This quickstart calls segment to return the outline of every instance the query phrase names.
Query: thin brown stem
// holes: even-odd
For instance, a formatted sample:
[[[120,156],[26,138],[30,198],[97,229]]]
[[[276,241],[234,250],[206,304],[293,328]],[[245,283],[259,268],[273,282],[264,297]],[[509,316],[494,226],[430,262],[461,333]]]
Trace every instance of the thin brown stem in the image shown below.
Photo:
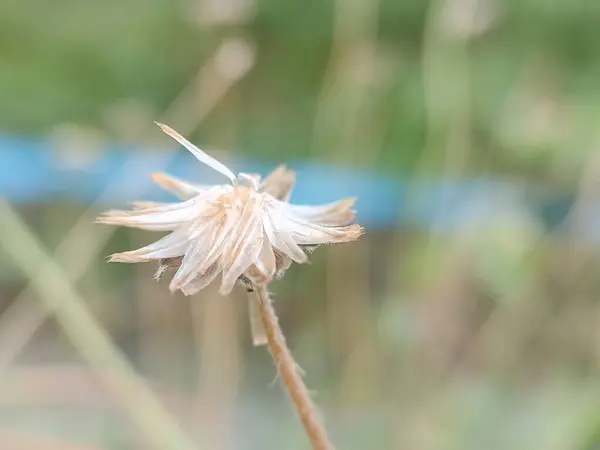
[[[279,374],[308,436],[314,450],[333,450],[334,448],[327,435],[324,425],[315,405],[311,399],[308,391],[300,374],[299,368],[286,344],[284,336],[279,326],[277,317],[273,308],[266,287],[260,287],[256,289],[260,314],[266,333],[267,343]]]

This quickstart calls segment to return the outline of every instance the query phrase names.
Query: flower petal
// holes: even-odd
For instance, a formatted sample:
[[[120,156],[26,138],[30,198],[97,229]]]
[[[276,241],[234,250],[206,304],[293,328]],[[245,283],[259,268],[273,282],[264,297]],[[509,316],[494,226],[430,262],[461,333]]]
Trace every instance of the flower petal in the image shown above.
[[[288,201],[295,182],[295,175],[294,171],[285,169],[287,168],[283,165],[278,167],[270,174],[266,177],[259,187],[259,192],[268,193],[278,200],[286,202]]]
[[[262,246],[259,254],[256,260],[248,268],[243,275],[251,286],[265,285],[271,282],[275,274],[277,267],[277,263],[275,253],[268,238],[264,234],[264,229],[263,232]],[[239,277],[241,280],[242,276]]]
[[[161,173],[153,173],[150,177],[153,181],[167,191],[172,193],[182,200],[188,200],[207,190],[210,186],[195,185],[168,175]]]
[[[221,263],[223,270],[223,278],[220,293],[225,296],[232,290],[236,280],[241,275],[257,260],[261,250],[263,237],[263,232],[261,224],[263,197],[255,194],[248,197],[243,207],[242,213],[229,241],[223,251],[221,259]]]
[[[123,211],[115,210],[106,212],[100,217],[96,219],[96,223],[106,224],[146,229],[156,231],[173,230],[179,225],[187,221],[191,220],[198,215],[198,210],[202,208],[200,204],[194,200],[180,203],[163,205],[144,209],[138,209],[131,211]]]
[[[270,242],[268,238],[267,239],[265,235],[260,253],[258,259],[255,263],[257,269],[261,274],[265,282],[269,282],[272,278],[276,270],[276,257]]]
[[[139,262],[147,262],[155,260],[178,257],[184,254],[188,246],[187,230],[180,228],[153,243],[139,249],[115,254],[110,256],[110,262],[134,263]]]
[[[298,263],[303,263],[307,261],[307,256],[293,239],[289,233],[282,232],[280,225],[283,219],[278,211],[268,205],[266,209],[267,214],[263,218],[262,222],[264,231],[271,244],[279,253],[288,257],[292,260]]]
[[[308,223],[304,224],[297,223],[292,232],[293,239],[300,245],[311,245],[329,244],[346,242],[350,242],[358,239],[364,233],[364,229],[360,226],[356,224],[343,227],[324,227]]]
[[[172,203],[164,203],[144,208],[139,208],[139,206],[144,206],[144,202],[135,209],[130,211],[113,210],[105,212],[98,218],[96,219],[96,223],[106,224],[130,227],[154,231],[172,231],[183,223],[193,220],[198,217],[207,215],[209,210],[214,209],[217,198],[227,192],[233,189],[231,186],[216,186],[208,189],[191,199],[184,202]]]
[[[160,127],[163,132],[173,138],[183,146],[201,162],[207,165],[226,176],[233,182],[237,179],[231,170],[221,163],[201,150],[174,130],[168,126],[157,122],[154,122]]]
[[[219,272],[219,268],[218,264],[212,264],[205,272],[201,274],[196,276],[193,280],[182,285],[180,289],[184,295],[189,296],[196,294],[203,289],[215,279]]]
[[[238,241],[228,256],[223,255],[224,262],[222,262],[223,272],[221,287],[219,291],[221,295],[226,295],[230,293],[233,288],[238,277],[244,273],[258,258],[262,247],[263,239],[263,233],[259,218],[255,217],[247,233],[241,234]]]
[[[319,225],[328,226],[343,226],[352,223],[355,217],[355,212],[351,209],[355,202],[354,198],[348,198],[340,201],[324,205],[314,206],[307,206],[286,204],[293,214],[305,220]]]
[[[309,245],[328,244],[353,241],[357,239],[363,234],[363,229],[358,225],[352,225],[344,227],[327,227],[315,224],[302,219],[292,214],[287,205],[280,202],[270,202],[269,212],[275,214],[277,220],[276,227],[280,236],[289,235],[297,245]]]
[[[221,217],[216,217],[204,223],[204,227],[199,227],[194,233],[192,240],[188,244],[188,246],[181,264],[170,284],[169,288],[173,292],[190,282],[199,275],[207,271],[217,260],[219,255],[215,257],[211,257],[211,251],[213,247],[213,242],[218,240],[219,233],[222,233],[223,223],[226,219],[226,215],[222,213]]]
[[[240,172],[237,179],[238,185],[250,188],[254,190],[258,190],[260,179],[260,175],[254,174],[248,174]]]

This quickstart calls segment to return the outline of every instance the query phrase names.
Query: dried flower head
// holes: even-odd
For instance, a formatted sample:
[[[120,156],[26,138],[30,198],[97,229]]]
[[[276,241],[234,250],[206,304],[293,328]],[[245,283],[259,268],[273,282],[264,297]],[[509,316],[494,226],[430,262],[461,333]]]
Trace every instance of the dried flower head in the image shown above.
[[[157,261],[159,265],[155,278],[160,278],[170,267],[177,268],[169,287],[172,292],[180,290],[186,295],[193,295],[205,287],[222,273],[220,293],[224,295],[229,293],[237,282],[250,291],[260,285],[264,286],[274,278],[280,278],[292,262],[303,263],[307,261],[307,252],[322,244],[355,241],[364,231],[359,225],[349,224],[354,220],[353,199],[347,199],[321,206],[298,206],[287,203],[296,177],[284,167],[278,168],[262,181],[259,176],[241,173],[236,176],[224,165],[202,151],[166,125],[158,124],[163,131],[181,144],[198,159],[229,178],[231,184],[210,186],[196,185],[162,174],[152,174],[152,180],[181,199],[179,203],[134,202],[132,211],[108,211],[97,219],[98,223],[116,225],[170,233],[157,241],[140,249],[111,255],[110,261],[128,263]]]

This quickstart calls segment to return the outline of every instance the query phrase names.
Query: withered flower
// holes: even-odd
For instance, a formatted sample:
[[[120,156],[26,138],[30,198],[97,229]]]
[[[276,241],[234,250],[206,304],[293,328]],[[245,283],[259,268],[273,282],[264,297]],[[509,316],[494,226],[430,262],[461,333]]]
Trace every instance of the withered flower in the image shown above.
[[[321,206],[296,206],[288,203],[295,177],[293,172],[281,166],[261,182],[260,176],[241,173],[236,176],[225,166],[199,149],[166,125],[158,124],[162,130],[190,151],[196,158],[229,178],[232,184],[209,186],[196,185],[161,174],[151,175],[154,182],[183,200],[179,203],[162,204],[150,202],[136,202],[132,211],[109,211],[99,218],[96,222],[171,233],[141,249],[111,255],[110,261],[130,263],[157,261],[159,265],[155,278],[159,279],[170,267],[177,268],[169,287],[172,292],[180,290],[186,295],[195,294],[221,274],[220,294],[227,295],[237,282],[250,291],[256,291],[255,299],[250,304],[251,329],[255,346],[267,344],[278,371],[314,449],[323,450],[333,449],[323,424],[299,372],[299,368],[287,347],[267,291],[268,284],[275,278],[280,278],[292,262],[303,263],[307,261],[307,253],[320,245],[356,240],[364,231],[360,226],[350,223],[354,220],[353,199],[347,199]]]
[[[192,184],[163,174],[152,174],[153,181],[182,200],[177,203],[136,202],[132,211],[108,211],[97,219],[98,223],[116,225],[170,233],[157,241],[140,249],[111,255],[110,261],[128,263],[158,261],[159,267],[156,275],[157,279],[170,267],[177,268],[169,287],[172,292],[179,290],[186,295],[194,295],[221,274],[221,285],[219,291],[223,296],[229,293],[237,282],[250,291],[259,286],[265,286],[275,278],[280,278],[292,262],[303,263],[307,261],[307,252],[323,244],[329,244],[356,240],[364,231],[359,225],[349,224],[354,220],[353,199],[347,199],[321,206],[299,206],[287,203],[295,180],[294,173],[281,166],[261,181],[259,176],[241,173],[236,176],[224,165],[202,151],[166,125],[158,124],[165,133],[180,143],[198,159],[229,178],[231,184],[208,186]]]

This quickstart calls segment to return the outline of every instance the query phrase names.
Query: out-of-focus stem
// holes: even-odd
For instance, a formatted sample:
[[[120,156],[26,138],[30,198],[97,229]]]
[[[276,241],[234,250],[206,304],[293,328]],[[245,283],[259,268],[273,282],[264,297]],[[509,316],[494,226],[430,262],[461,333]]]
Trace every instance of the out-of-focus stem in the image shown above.
[[[57,319],[72,343],[78,348],[113,394],[121,403],[132,419],[144,433],[150,443],[161,449],[194,450],[199,448],[184,432],[176,421],[165,409],[110,340],[105,332],[99,325],[54,259],[50,257],[26,225],[8,203],[0,199],[0,247],[4,248],[13,259],[15,264],[31,279],[32,285],[49,311],[54,311]]]

